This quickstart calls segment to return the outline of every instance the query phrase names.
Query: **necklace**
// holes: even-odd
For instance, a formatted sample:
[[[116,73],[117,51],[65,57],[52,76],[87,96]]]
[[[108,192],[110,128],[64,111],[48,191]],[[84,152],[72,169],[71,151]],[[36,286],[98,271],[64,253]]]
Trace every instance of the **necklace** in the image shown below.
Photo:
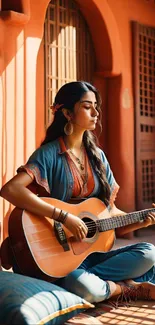
[[[83,146],[81,146],[81,151],[79,157],[76,156],[71,149],[68,149],[70,156],[74,157],[73,158],[74,164],[76,167],[76,173],[77,173],[81,188],[81,192],[80,197],[82,194],[82,196],[86,194],[88,189],[87,188],[88,177],[87,162],[87,156]],[[74,163],[77,162],[77,165]]]
[[[70,148],[69,151],[74,158],[77,163],[78,164],[80,169],[82,170],[80,171],[84,171],[84,162],[82,160],[83,157],[82,156],[84,155],[83,146],[81,146],[81,151],[79,156],[78,158]]]
[[[87,157],[85,151],[83,151],[83,163],[80,159],[80,158],[82,154],[80,152],[80,156],[78,157],[73,153],[72,153],[80,168],[78,168],[78,167],[75,163],[74,161],[74,163],[76,167],[77,175],[79,175],[78,177],[81,188],[81,190],[80,197],[82,194],[82,196],[86,194],[88,189],[87,188],[88,177],[87,162]]]

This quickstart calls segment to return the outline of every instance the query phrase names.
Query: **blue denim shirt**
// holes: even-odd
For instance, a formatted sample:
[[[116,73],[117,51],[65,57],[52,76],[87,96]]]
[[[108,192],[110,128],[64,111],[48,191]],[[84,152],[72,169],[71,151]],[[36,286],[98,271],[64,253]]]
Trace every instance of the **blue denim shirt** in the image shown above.
[[[70,200],[72,196],[73,184],[73,177],[66,157],[66,153],[61,147],[59,139],[48,143],[38,148],[30,157],[26,165],[22,166],[18,168],[17,172],[25,170],[29,175],[33,174],[37,183],[43,187],[50,195],[52,197],[66,202]],[[110,168],[109,164],[103,151],[98,148],[104,165],[105,165],[106,173],[107,180],[110,186],[111,192],[110,205],[112,205],[119,187],[115,180],[112,172]],[[97,196],[99,192],[99,181],[97,175],[93,169],[93,165],[91,164],[94,177],[95,185],[94,189],[90,196]]]

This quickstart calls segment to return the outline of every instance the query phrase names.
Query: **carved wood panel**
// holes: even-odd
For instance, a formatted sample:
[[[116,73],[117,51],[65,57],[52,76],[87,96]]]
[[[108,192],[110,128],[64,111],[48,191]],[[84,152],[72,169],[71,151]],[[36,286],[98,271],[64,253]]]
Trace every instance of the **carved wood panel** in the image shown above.
[[[134,66],[133,74],[134,78],[135,106],[135,154],[136,176],[136,201],[138,209],[149,207],[155,200],[155,28],[150,27],[134,22],[133,25],[133,44]]]

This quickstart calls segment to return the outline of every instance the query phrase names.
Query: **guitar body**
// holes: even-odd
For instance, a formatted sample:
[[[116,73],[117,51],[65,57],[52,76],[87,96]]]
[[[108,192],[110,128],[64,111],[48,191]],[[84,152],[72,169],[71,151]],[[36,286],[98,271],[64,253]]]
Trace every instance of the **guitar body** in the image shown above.
[[[110,218],[110,215],[103,202],[96,198],[91,198],[79,204],[69,204],[59,200],[50,198],[40,198],[43,200],[54,206],[80,217],[84,222],[89,224],[89,231],[86,239],[82,241],[76,241],[72,234],[65,227],[51,219],[44,217],[37,216],[27,211],[16,208],[12,211],[9,220],[9,237],[14,258],[22,274],[40,278],[49,281],[54,281],[58,278],[64,277],[79,266],[87,256],[94,252],[106,252],[110,250],[113,245],[114,239],[115,237],[114,230],[99,232],[96,224],[97,220],[102,219]],[[57,231],[54,224],[58,224],[58,229]]]

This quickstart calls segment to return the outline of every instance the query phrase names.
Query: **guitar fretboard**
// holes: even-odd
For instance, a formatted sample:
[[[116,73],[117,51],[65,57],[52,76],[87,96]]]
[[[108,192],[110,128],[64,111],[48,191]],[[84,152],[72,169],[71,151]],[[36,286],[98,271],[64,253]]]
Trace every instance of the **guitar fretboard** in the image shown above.
[[[153,209],[148,209],[140,211],[132,212],[124,215],[120,215],[113,217],[110,218],[97,220],[96,222],[99,232],[102,232],[125,226],[132,224],[145,220],[146,217],[149,213],[154,212],[155,212],[155,208]]]

